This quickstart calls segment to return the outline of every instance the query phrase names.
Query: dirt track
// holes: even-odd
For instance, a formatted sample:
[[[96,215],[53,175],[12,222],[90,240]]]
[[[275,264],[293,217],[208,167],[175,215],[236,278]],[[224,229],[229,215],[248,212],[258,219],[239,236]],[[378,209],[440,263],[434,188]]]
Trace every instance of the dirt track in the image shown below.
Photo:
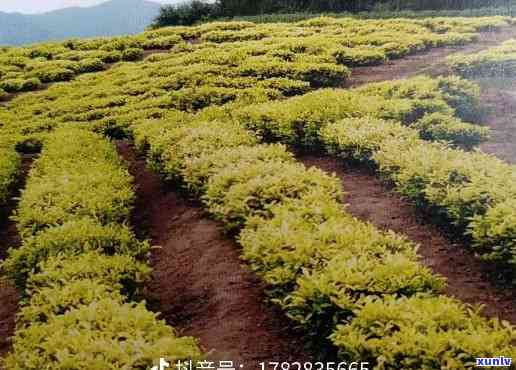
[[[162,313],[167,322],[179,330],[182,335],[189,335],[198,338],[203,349],[209,353],[209,359],[213,361],[231,360],[247,369],[258,369],[259,361],[301,361],[309,359],[300,335],[296,335],[287,325],[282,314],[265,302],[264,291],[259,279],[242,266],[237,245],[223,233],[221,225],[205,217],[200,206],[182,198],[162,184],[158,176],[146,169],[144,160],[137,157],[133,148],[126,142],[118,142],[119,153],[130,163],[130,171],[136,179],[138,200],[134,214],[133,224],[156,245],[162,247],[152,252],[153,281],[148,285],[147,297],[153,304],[153,309]]]
[[[495,78],[477,79],[477,81],[481,87],[481,100],[482,106],[485,110],[485,114],[482,121],[486,123],[491,130],[491,136],[489,140],[481,145],[481,149],[485,152],[493,154],[509,163],[516,164],[516,79],[505,78],[502,80]]]
[[[516,38],[516,27],[515,26],[496,32],[481,32],[478,40],[463,46],[435,48],[399,59],[392,60],[387,63],[381,65],[369,67],[356,67],[352,69],[352,75],[346,82],[344,87],[354,87],[369,83],[398,79],[408,78],[420,74],[427,74],[431,75],[446,74],[448,71],[443,62],[446,57],[455,53],[474,53],[494,46],[511,38]]]
[[[9,219],[17,205],[16,197],[20,195],[20,190],[24,187],[27,174],[34,159],[34,155],[24,155],[22,162],[22,167],[18,182],[14,186],[16,190],[11,199],[6,206],[0,208],[0,261],[5,259],[8,247],[16,247],[20,245],[21,241],[14,222]],[[19,296],[17,291],[13,284],[0,276],[0,360],[11,349],[11,338],[14,332],[15,321],[15,317],[18,307]]]

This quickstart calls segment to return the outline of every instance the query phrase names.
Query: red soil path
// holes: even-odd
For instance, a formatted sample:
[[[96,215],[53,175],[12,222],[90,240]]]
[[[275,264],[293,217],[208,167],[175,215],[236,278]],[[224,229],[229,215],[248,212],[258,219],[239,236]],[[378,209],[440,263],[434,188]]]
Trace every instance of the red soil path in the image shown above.
[[[478,79],[481,89],[481,105],[485,110],[485,114],[482,120],[491,130],[491,138],[480,146],[481,150],[487,153],[493,154],[509,163],[516,164],[516,79],[503,78],[502,80],[495,78]]]
[[[7,254],[8,247],[16,247],[20,245],[21,241],[17,231],[15,223],[8,219],[17,206],[17,198],[20,194],[20,190],[24,187],[26,176],[34,159],[34,155],[24,155],[22,162],[22,169],[19,177],[19,181],[14,186],[16,190],[12,198],[5,207],[0,207],[0,261],[4,260]],[[13,284],[0,276],[0,370],[2,367],[1,360],[11,348],[11,338],[14,332],[15,322],[15,317],[18,307],[19,294]]]
[[[345,203],[347,211],[359,219],[370,222],[380,229],[385,230],[392,230],[407,237],[414,242],[420,245],[419,252],[422,257],[422,262],[434,271],[448,279],[448,294],[468,303],[485,305],[484,313],[488,316],[501,318],[516,325],[516,289],[506,289],[496,286],[491,279],[492,272],[487,269],[486,265],[478,260],[467,250],[467,246],[459,243],[453,242],[421,215],[411,204],[389,189],[367,170],[344,166],[343,160],[333,157],[310,154],[298,155],[298,160],[309,167],[313,166],[321,169],[329,173],[334,173],[342,180],[343,188],[346,193]]]
[[[497,32],[483,32],[479,34],[479,39],[476,41],[463,46],[455,46],[435,48],[419,53],[407,56],[401,59],[395,59],[381,65],[366,67],[356,67],[352,69],[352,75],[345,83],[344,87],[354,87],[369,83],[398,79],[408,78],[421,74],[428,74],[432,75],[449,73],[443,62],[446,57],[459,52],[464,53],[475,53],[485,49],[490,48],[510,39],[516,38],[516,27],[513,26],[502,29]]]
[[[147,297],[151,302],[152,308],[162,313],[163,318],[183,335],[195,336],[211,361],[230,360],[243,365],[245,369],[258,369],[260,361],[303,361],[309,358],[300,336],[295,334],[282,319],[283,315],[265,302],[264,290],[258,278],[242,266],[237,244],[224,234],[221,225],[207,218],[199,205],[183,198],[163,185],[158,176],[146,168],[144,159],[137,156],[134,149],[126,142],[118,142],[119,154],[129,162],[131,174],[135,177],[137,188],[137,204],[134,212],[133,225],[156,245],[161,247],[152,251],[151,263],[154,270],[153,279],[147,286]]]

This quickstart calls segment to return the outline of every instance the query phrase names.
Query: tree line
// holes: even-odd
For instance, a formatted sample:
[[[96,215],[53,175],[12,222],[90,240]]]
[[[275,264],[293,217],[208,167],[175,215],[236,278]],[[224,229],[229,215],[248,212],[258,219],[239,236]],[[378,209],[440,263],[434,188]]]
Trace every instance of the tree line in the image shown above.
[[[162,6],[160,13],[154,22],[153,27],[159,27],[173,25],[190,25],[200,21],[211,19],[276,13],[299,12],[357,12],[370,11],[378,8],[397,11],[404,10],[461,10],[473,8],[511,6],[514,0],[216,0],[215,2],[203,0],[193,0],[177,5]]]

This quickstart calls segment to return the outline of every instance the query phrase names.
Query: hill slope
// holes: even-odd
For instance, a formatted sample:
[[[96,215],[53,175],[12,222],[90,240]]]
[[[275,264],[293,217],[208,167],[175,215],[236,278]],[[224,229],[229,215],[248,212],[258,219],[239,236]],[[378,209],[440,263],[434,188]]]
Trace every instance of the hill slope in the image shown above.
[[[15,45],[76,37],[110,36],[122,34],[131,34],[142,32],[159,12],[160,4],[144,0],[112,0],[97,6],[87,8],[73,7],[35,15],[27,15],[16,13],[6,13],[0,12],[0,44],[7,45]]]

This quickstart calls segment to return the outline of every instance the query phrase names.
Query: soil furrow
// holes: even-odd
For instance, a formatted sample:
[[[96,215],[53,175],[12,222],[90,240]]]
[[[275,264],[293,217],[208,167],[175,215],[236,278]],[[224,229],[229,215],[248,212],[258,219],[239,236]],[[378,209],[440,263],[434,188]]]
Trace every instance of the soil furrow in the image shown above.
[[[477,41],[461,46],[454,46],[434,48],[398,59],[392,60],[384,64],[376,66],[356,67],[352,69],[352,75],[345,83],[344,88],[356,87],[367,83],[380,82],[390,80],[408,78],[420,74],[438,75],[450,73],[444,63],[444,58],[457,52],[466,53],[474,53],[489,48],[493,47],[500,43],[516,37],[516,27],[509,27],[495,32],[481,32]]]
[[[480,78],[476,81],[481,85],[481,105],[485,111],[484,117],[482,117],[482,122],[485,122],[491,131],[489,140],[482,144],[480,147],[482,151],[495,155],[499,158],[513,164],[516,164],[516,83],[516,79],[512,78]]]
[[[298,160],[309,167],[313,166],[330,173],[334,173],[342,180],[343,188],[346,193],[345,202],[347,211],[359,219],[369,222],[383,230],[390,230],[406,236],[411,240],[419,245],[419,252],[422,257],[422,262],[435,272],[447,278],[448,282],[447,294],[471,304],[480,304],[485,305],[484,313],[490,317],[498,317],[516,325],[516,289],[505,288],[496,285],[492,278],[493,272],[482,262],[478,260],[467,250],[467,246],[460,243],[452,241],[444,235],[440,229],[427,220],[408,202],[392,190],[388,189],[376,176],[364,169],[359,169],[345,166],[342,160],[328,156],[313,154],[298,155]]]
[[[9,219],[17,206],[20,190],[24,188],[27,175],[32,163],[34,159],[34,155],[24,155],[22,159],[22,165],[18,180],[14,187],[16,189],[11,199],[8,204],[0,208],[0,261],[6,258],[8,248],[12,247],[17,248],[21,242],[15,223]],[[19,295],[13,283],[0,275],[0,359],[5,356],[11,347],[11,340],[15,327],[15,318],[18,307]],[[0,369],[2,368],[0,360]]]
[[[148,237],[157,248],[152,251],[151,263],[154,270],[153,279],[148,285],[147,297],[155,310],[161,312],[165,320],[182,334],[196,337],[212,361],[234,361],[237,367],[240,363],[246,369],[258,368],[259,361],[305,361],[309,356],[300,335],[291,329],[281,313],[265,302],[264,289],[258,278],[242,265],[236,243],[224,235],[221,225],[205,217],[202,208],[197,204],[181,197],[161,182],[158,176],[146,168],[144,159],[138,157],[130,143],[120,141],[118,145],[119,153],[129,162],[131,174],[135,177],[137,188],[137,202],[134,214],[133,224],[140,235]]]

